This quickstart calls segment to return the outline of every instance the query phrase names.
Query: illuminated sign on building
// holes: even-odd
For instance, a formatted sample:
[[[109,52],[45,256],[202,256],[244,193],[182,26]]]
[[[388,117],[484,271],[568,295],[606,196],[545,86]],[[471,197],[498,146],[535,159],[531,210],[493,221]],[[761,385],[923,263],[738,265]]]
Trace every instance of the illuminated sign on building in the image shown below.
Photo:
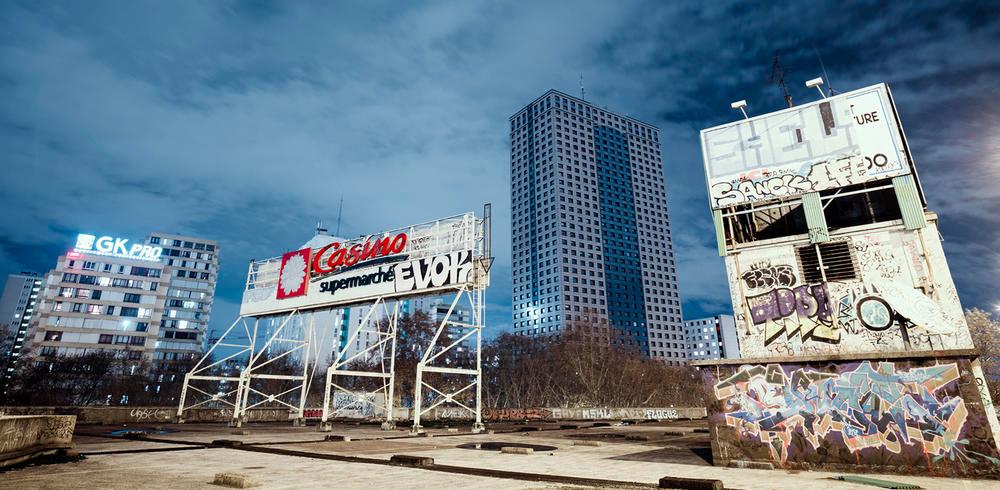
[[[130,245],[127,239],[105,236],[98,236],[86,234],[79,234],[73,251],[79,253],[117,257],[140,260],[159,261],[163,248],[138,243]]]

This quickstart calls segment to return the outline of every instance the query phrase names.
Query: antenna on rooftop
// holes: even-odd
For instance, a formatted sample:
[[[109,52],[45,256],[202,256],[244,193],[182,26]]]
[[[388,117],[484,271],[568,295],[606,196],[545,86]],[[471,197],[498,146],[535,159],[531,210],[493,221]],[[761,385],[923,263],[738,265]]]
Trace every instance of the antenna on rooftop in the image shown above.
[[[784,74],[779,59],[778,52],[776,51],[773,61],[771,74],[769,80],[772,83],[776,83],[781,89],[786,103],[789,108],[793,107],[792,97],[787,88],[784,79]]]
[[[343,205],[343,194],[340,199],[340,202],[338,212],[337,221],[336,236],[340,237],[340,230],[341,220]]]
[[[823,79],[826,81],[828,89],[828,94],[832,96],[835,92],[832,86],[832,83],[825,69],[825,65],[824,64],[818,48],[814,45],[813,48],[820,65],[823,75]]]
[[[322,225],[322,221],[318,221],[316,227],[316,233],[319,234],[327,234],[328,230]]]
[[[586,100],[585,97],[585,92],[583,78],[582,72],[579,77],[581,96],[581,100]]]

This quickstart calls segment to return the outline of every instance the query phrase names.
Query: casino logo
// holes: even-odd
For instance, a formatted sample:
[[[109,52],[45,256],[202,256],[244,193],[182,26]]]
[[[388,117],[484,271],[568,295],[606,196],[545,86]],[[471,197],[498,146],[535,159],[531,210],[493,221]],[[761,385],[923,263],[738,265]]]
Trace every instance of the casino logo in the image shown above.
[[[311,252],[311,248],[306,248],[297,251],[285,253],[282,257],[281,266],[279,272],[279,276],[276,299],[283,299],[302,296],[306,294],[308,287],[309,268]]]

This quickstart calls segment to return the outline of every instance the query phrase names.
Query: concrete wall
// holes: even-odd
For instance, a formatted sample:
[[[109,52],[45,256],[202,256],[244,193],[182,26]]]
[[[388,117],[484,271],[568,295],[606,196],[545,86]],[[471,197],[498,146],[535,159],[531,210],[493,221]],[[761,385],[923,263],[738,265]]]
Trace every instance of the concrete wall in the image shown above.
[[[172,422],[176,413],[176,407],[0,407],[0,411],[13,415],[42,414],[73,414],[79,424],[102,424],[109,425],[139,423],[168,423]],[[185,420],[189,422],[228,422],[232,417],[232,409],[193,409],[185,412]],[[285,409],[251,409],[247,415],[250,422],[262,422],[285,421],[289,420],[289,411]]]
[[[958,357],[939,352],[935,356],[870,359],[815,358],[779,364],[780,359],[744,361],[750,364],[704,363],[702,372],[714,395],[709,410],[714,464],[724,466],[738,460],[769,462],[780,468],[862,472],[923,473],[944,476],[1000,476],[1000,455],[994,431],[995,413],[987,411],[976,380],[976,362],[972,356]]]
[[[519,409],[483,409],[483,421],[534,421],[557,420],[661,420],[705,418],[707,413],[704,408],[679,407],[675,408],[541,408]],[[176,407],[1,407],[2,412],[13,415],[36,415],[73,414],[79,424],[104,424],[109,425],[139,423],[171,423],[176,413]],[[229,422],[232,418],[232,409],[219,409],[199,408],[186,411],[184,418],[186,422]],[[250,409],[247,415],[249,422],[282,422],[292,420],[293,413],[286,409]],[[423,415],[421,420],[471,420],[471,414],[466,410],[455,407],[439,407]],[[393,415],[396,420],[412,420],[412,409],[396,408]],[[308,419],[319,419],[322,414],[321,408],[307,408],[304,415]],[[370,411],[344,414],[346,418],[366,419],[374,416]]]
[[[481,415],[484,422],[546,421],[567,420],[661,420],[706,418],[708,412],[703,408],[680,407],[678,408],[513,408],[504,408],[500,409],[484,408]],[[441,420],[472,420],[472,414],[467,410],[457,407],[438,407],[422,415],[421,419],[426,421]],[[394,413],[395,420],[412,420],[412,409],[404,408],[395,408]],[[321,409],[306,409],[306,418],[320,418]],[[349,417],[358,418],[370,417],[372,414],[350,414]]]
[[[15,463],[29,458],[36,452],[61,448],[71,448],[75,421],[75,416],[30,415],[32,416],[0,416],[0,467]]]

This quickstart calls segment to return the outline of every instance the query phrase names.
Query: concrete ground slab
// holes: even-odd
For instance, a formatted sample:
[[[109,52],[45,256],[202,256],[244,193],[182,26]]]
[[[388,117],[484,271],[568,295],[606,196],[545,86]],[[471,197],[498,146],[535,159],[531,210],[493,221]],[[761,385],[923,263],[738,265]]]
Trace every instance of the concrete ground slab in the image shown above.
[[[158,432],[143,440],[109,439],[108,434],[122,427],[88,426],[79,428],[74,442],[81,453],[92,455],[83,462],[30,468],[0,474],[1,488],[76,488],[83,487],[135,488],[135,481],[151,487],[208,488],[216,472],[246,473],[263,485],[259,488],[296,488],[329,487],[332,481],[342,488],[368,488],[378,485],[413,488],[469,487],[476,488],[573,488],[521,479],[498,478],[494,472],[513,471],[529,475],[555,475],[584,479],[632,482],[652,487],[664,476],[723,480],[727,488],[750,489],[869,489],[873,488],[831,479],[842,473],[724,468],[710,466],[709,435],[686,430],[699,427],[698,422],[660,423],[560,430],[559,424],[532,424],[542,430],[514,433],[525,425],[495,424],[496,434],[472,434],[463,428],[453,434],[445,428],[429,428],[434,438],[410,437],[407,430],[383,431],[376,425],[336,424],[332,433],[351,437],[351,441],[324,441],[326,433],[316,431],[316,426],[294,427],[289,424],[249,424],[247,436],[232,435],[232,429],[220,424],[157,425]],[[967,480],[876,474],[867,476],[934,489],[1000,489],[1000,482],[992,480]],[[557,448],[528,455],[513,455],[479,449],[459,449],[457,445],[485,442],[549,445]],[[433,458],[436,466],[455,467],[447,472],[386,465],[392,456],[402,454]],[[650,435],[650,440],[602,439],[599,446],[574,445],[582,436],[595,434]],[[238,440],[244,444],[237,448],[192,449],[192,444],[208,444],[217,439]],[[684,436],[667,436],[665,431],[684,429]]]
[[[506,488],[519,489],[540,487],[537,483],[459,475],[402,467],[376,466],[258,453],[227,449],[200,449],[202,450],[158,453],[154,459],[147,453],[92,456],[81,462],[31,467],[0,474],[0,488],[65,489],[93,488],[133,490],[139,488],[220,489],[211,484],[215,474],[226,472],[246,474],[262,485],[256,488],[277,489],[330,488],[406,488],[439,490],[443,488],[494,489]]]

